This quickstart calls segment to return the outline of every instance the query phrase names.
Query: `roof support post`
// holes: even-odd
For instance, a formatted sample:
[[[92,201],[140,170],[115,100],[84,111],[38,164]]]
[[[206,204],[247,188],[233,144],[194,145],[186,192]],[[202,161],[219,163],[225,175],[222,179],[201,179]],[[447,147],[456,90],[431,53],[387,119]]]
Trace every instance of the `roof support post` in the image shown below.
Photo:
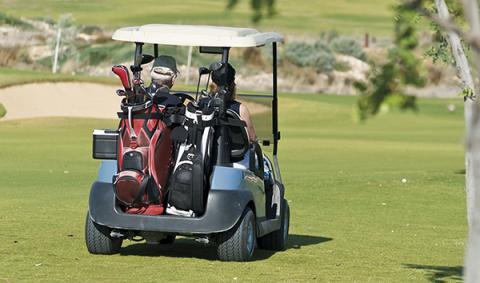
[[[272,82],[273,82],[272,89],[273,94],[272,109],[272,116],[273,136],[274,140],[273,149],[273,154],[276,155],[277,153],[278,141],[280,138],[280,133],[278,129],[278,107],[277,84],[277,43],[273,41],[272,46],[272,56],[273,60],[272,65],[272,77],[273,75]]]
[[[154,44],[154,57],[157,58],[158,56],[158,44]]]
[[[134,59],[134,66],[136,66],[140,67],[141,62],[142,58],[142,51],[144,43],[136,42],[135,45],[136,45]]]
[[[223,50],[221,62],[224,63],[228,63],[229,56],[229,52],[230,48],[228,47],[224,47]]]
[[[217,137],[217,144],[216,165],[226,165],[231,163],[230,155],[231,155],[228,132],[226,125],[219,125],[219,134]],[[225,94],[226,94],[225,90],[226,86],[220,86],[221,90],[219,94],[222,101],[222,105],[220,106],[219,113],[220,119],[226,119],[226,105]],[[221,62],[224,64],[228,63],[229,56],[229,52],[230,48],[225,46],[223,49]]]
[[[277,153],[278,151],[278,142],[280,139],[280,132],[278,129],[278,105],[277,82],[277,43],[273,41],[272,46],[272,56],[273,60],[272,69],[273,83],[272,90],[273,94],[272,109],[272,121],[274,142],[273,147],[273,161],[274,169],[276,174],[276,178],[283,184],[279,166]]]

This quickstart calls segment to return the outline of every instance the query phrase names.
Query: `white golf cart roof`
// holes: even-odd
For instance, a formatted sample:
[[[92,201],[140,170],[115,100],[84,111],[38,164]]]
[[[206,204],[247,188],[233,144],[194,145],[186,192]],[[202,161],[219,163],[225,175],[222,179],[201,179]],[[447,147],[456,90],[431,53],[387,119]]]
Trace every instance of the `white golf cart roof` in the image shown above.
[[[283,36],[277,33],[271,32],[262,33],[254,29],[248,28],[222,27],[216,26],[194,25],[147,24],[147,25],[121,28],[115,31],[112,37],[113,40],[121,41],[168,45],[193,46],[224,47],[255,47],[273,43],[274,42],[283,42]]]

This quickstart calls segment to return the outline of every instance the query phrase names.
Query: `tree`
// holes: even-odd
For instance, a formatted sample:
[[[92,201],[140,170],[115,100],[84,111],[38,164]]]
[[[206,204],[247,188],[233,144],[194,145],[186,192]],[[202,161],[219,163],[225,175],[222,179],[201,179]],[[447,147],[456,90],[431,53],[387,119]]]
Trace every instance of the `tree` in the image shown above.
[[[431,13],[424,6],[424,1],[418,0],[408,4],[437,24],[444,32],[447,36],[457,69],[458,75],[463,82],[465,107],[466,141],[466,180],[467,204],[469,228],[467,248],[465,262],[465,282],[480,282],[480,175],[480,105],[477,98],[480,88],[479,82],[472,79],[480,73],[480,12],[477,0],[462,0],[461,5],[466,22],[467,30],[464,32],[463,25],[458,23],[450,14],[445,0],[435,0],[435,6],[438,14]],[[471,49],[472,60],[470,62],[466,56],[461,42],[462,40],[470,45]]]
[[[444,48],[449,47],[457,69],[458,75],[462,79],[465,105],[466,147],[466,184],[469,227],[468,240],[465,262],[465,282],[480,282],[480,163],[480,105],[477,99],[477,95],[480,90],[480,81],[472,79],[480,74],[480,12],[477,0],[448,1],[455,13],[451,15],[445,0],[434,0],[434,10],[430,10],[432,2],[424,0],[409,0],[402,5],[405,9],[418,12],[433,21],[445,37],[440,39]],[[471,59],[467,58],[462,42],[469,45],[471,53]],[[460,16],[465,19],[465,25],[456,21]],[[379,96],[387,97],[391,92]]]
[[[261,20],[265,15],[269,17],[273,16],[276,14],[275,5],[275,0],[250,0],[250,5],[252,10],[254,14],[252,16],[252,22],[257,23],[259,23]],[[237,0],[227,0],[227,10],[232,10],[237,5],[239,1]]]
[[[462,88],[465,95],[465,105],[464,110],[465,120],[465,124],[470,124],[471,118],[471,104],[474,102],[472,98],[476,96],[475,87],[470,65],[463,46],[461,39],[456,32],[444,31],[445,38],[452,55],[457,71],[458,76],[462,82]],[[467,147],[465,155],[466,177],[467,211],[467,217],[469,226],[471,226],[473,202],[472,203],[474,189],[471,183],[472,179],[470,175],[472,171],[471,162],[472,156]],[[435,0],[435,5],[439,19],[443,21],[448,21],[451,16],[446,3],[445,0]]]

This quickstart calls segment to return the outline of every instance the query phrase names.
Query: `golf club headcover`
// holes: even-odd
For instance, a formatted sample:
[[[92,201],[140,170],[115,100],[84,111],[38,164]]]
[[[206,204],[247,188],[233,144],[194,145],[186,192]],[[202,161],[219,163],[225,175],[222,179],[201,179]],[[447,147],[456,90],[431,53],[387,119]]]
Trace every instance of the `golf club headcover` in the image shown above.
[[[116,74],[120,79],[125,90],[131,90],[131,84],[129,72],[127,67],[122,65],[117,65],[112,67],[112,72]]]

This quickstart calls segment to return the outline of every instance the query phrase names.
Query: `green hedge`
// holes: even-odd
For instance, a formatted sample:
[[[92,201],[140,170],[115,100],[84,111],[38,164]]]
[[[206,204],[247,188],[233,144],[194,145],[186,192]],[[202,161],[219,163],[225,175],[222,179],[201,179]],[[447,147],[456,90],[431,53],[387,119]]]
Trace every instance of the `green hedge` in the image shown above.
[[[358,42],[353,38],[345,36],[335,37],[331,42],[330,45],[333,51],[337,53],[351,56],[365,61],[366,59],[366,55],[364,52],[362,47],[359,42]]]

